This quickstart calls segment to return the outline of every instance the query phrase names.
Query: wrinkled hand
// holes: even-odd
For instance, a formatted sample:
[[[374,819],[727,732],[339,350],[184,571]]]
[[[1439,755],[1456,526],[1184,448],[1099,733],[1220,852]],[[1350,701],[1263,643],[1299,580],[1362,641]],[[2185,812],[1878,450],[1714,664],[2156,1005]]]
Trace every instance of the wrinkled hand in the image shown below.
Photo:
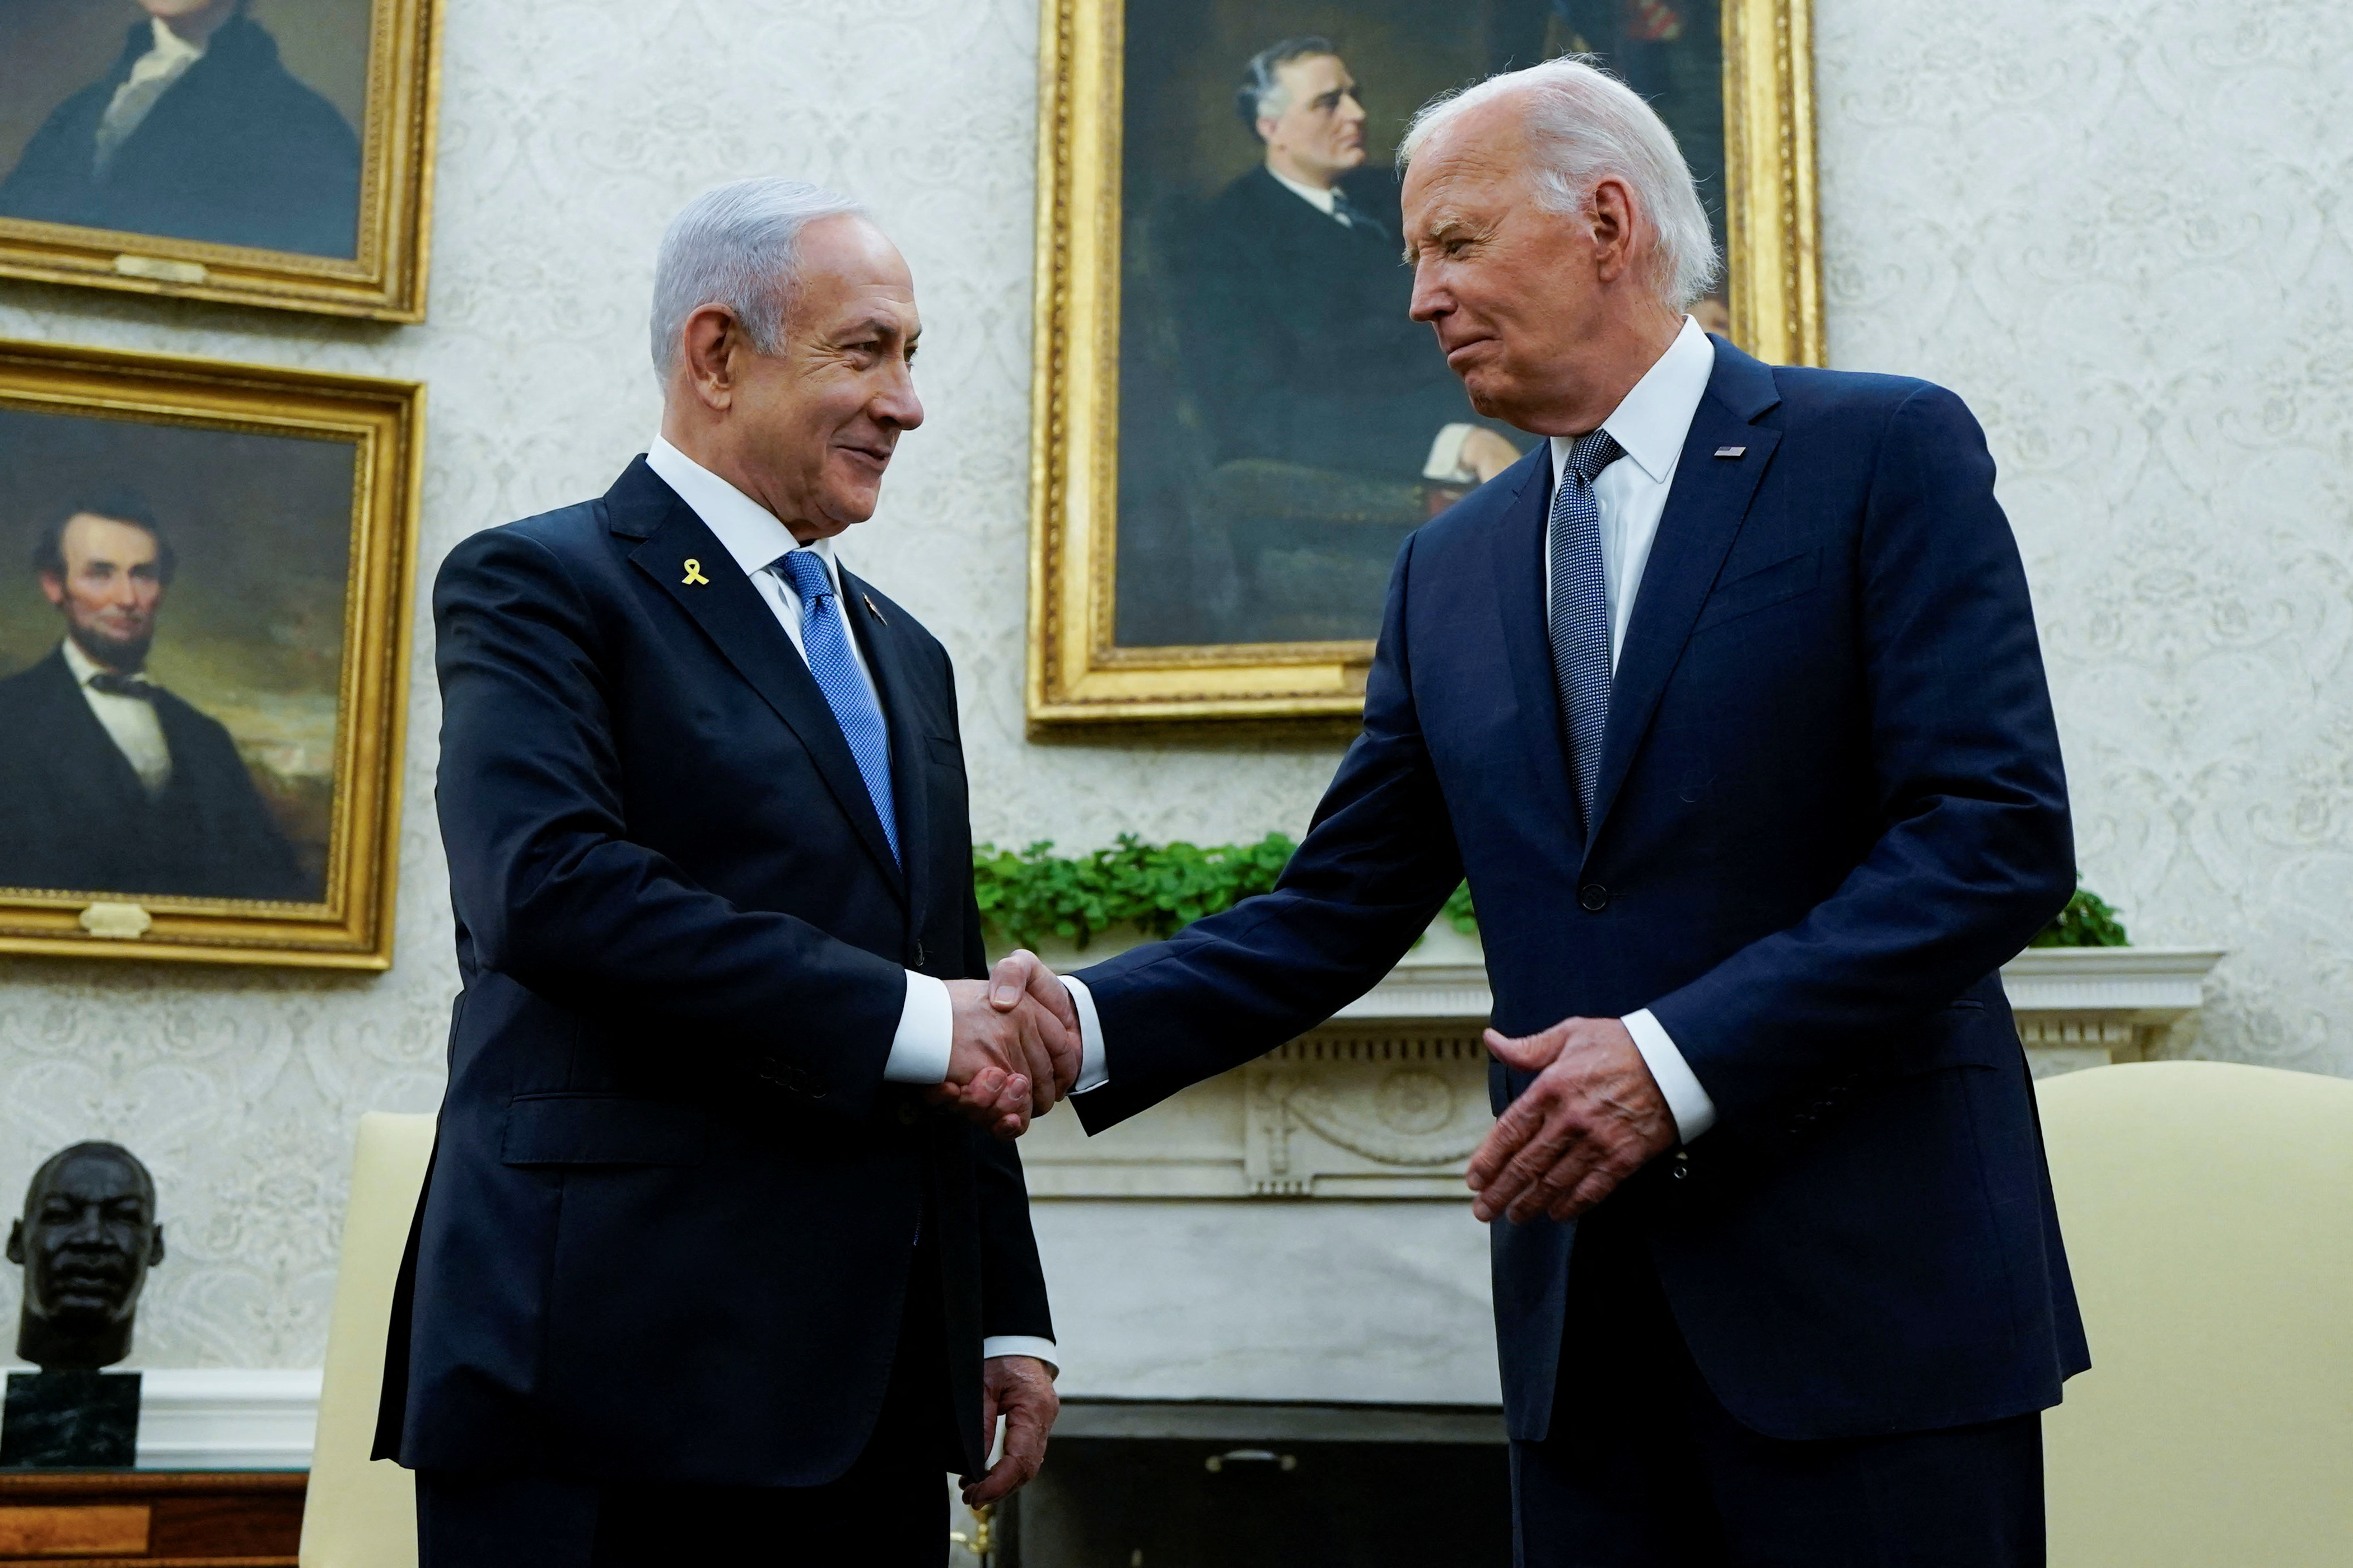
[[[1000,1012],[1011,1013],[1026,1000],[1049,1011],[1060,1025],[1068,1048],[1053,1059],[1053,1079],[1056,1098],[1066,1098],[1071,1091],[1081,1069],[1082,1051],[1082,1027],[1068,988],[1035,954],[1024,949],[1015,949],[993,967],[990,984],[990,1004]]]
[[[953,1011],[951,1054],[945,1081],[931,1092],[934,1103],[952,1105],[1003,1139],[1018,1138],[1033,1117],[1045,1114],[1076,1079],[1081,1047],[1075,1016],[1066,992],[1031,954],[1018,951],[997,964],[989,981],[946,981]]]
[[[1008,1418],[1003,1454],[978,1481],[965,1479],[961,1495],[967,1508],[995,1504],[1036,1477],[1060,1406],[1050,1371],[1044,1363],[1029,1356],[994,1357],[984,1363],[983,1409],[984,1449],[994,1445],[997,1415],[1001,1413]]]
[[[1503,1215],[1518,1223],[1546,1214],[1556,1221],[1572,1219],[1590,1209],[1651,1159],[1672,1147],[1677,1136],[1672,1112],[1628,1031],[1619,1020],[1572,1017],[1535,1036],[1514,1039],[1489,1028],[1483,1037],[1490,1052],[1511,1068],[1538,1076],[1504,1111],[1470,1162],[1465,1179],[1476,1194],[1473,1213],[1483,1223]]]

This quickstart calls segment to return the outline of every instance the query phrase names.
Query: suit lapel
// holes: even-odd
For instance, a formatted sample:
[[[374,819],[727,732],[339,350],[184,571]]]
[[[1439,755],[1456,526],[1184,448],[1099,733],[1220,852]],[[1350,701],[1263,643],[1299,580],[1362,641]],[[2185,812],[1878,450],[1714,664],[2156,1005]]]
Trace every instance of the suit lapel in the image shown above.
[[[899,632],[872,606],[866,584],[843,569],[840,573],[844,613],[866,657],[883,709],[892,749],[893,793],[906,883],[911,931],[921,932],[927,914],[929,856],[928,737],[920,721],[914,675]]]
[[[1538,440],[1535,455],[1525,461],[1520,490],[1508,503],[1492,539],[1493,602],[1496,605],[1516,706],[1524,719],[1514,730],[1527,750],[1523,761],[1536,800],[1549,821],[1564,825],[1574,834],[1578,814],[1569,778],[1547,629],[1544,558],[1547,507],[1552,487],[1549,441]]]
[[[1589,845],[1614,803],[1700,611],[1743,521],[1780,437],[1778,431],[1751,423],[1778,402],[1769,369],[1717,339],[1715,368],[1694,417],[1634,605],[1633,614],[1613,679]],[[1737,458],[1719,458],[1714,454],[1725,446],[1745,448]]]
[[[630,554],[630,561],[677,602],[800,740],[839,805],[893,888],[903,895],[903,879],[847,741],[819,687],[759,592],[698,515],[662,485],[670,501],[666,514]],[[683,563],[694,559],[702,583],[688,583]]]
[[[54,669],[47,687],[47,702],[57,728],[52,742],[61,752],[79,755],[83,761],[74,771],[80,779],[94,783],[111,800],[92,816],[118,821],[142,820],[152,803],[133,766],[90,706],[61,651],[54,649],[43,665]],[[168,731],[165,743],[173,748],[175,773],[183,763]]]

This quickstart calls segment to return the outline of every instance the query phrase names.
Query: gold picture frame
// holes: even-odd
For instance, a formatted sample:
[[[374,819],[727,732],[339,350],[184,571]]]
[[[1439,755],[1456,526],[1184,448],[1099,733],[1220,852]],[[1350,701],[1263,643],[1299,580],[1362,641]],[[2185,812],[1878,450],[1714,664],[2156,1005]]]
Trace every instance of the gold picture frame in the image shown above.
[[[1358,715],[1374,644],[1369,640],[1122,646],[1114,638],[1117,595],[1125,5],[1123,0],[1042,0],[1033,362],[1029,648],[1025,708],[1033,733],[1073,726],[1217,721],[1346,721]],[[1747,351],[1774,363],[1820,364],[1823,358],[1815,165],[1810,0],[1720,0],[1725,181],[1722,220],[1727,246],[1730,335]]]
[[[0,277],[407,323],[425,320],[442,8],[439,0],[366,0],[364,85],[356,132],[359,146],[356,243],[350,258],[259,247],[0,215]]]
[[[212,686],[178,688],[166,669],[153,707],[194,713],[237,748],[227,755],[259,807],[266,748],[291,749],[286,776],[308,795],[269,797],[267,808],[309,897],[241,898],[124,887],[0,886],[0,952],[380,970],[391,964],[421,454],[422,384],[192,359],[0,340],[0,535],[12,535],[0,563],[0,629],[12,655],[0,678],[0,724],[29,710],[9,684],[65,665],[57,611],[24,579],[37,560],[16,546],[50,536],[43,517],[122,509],[58,501],[140,468],[174,476],[143,524],[159,542],[190,516],[203,521],[165,548],[164,598],[148,626],[160,665],[183,628],[174,668],[214,674]],[[6,770],[67,765],[26,761],[35,748],[64,753],[81,710],[69,684],[56,734],[0,736],[20,761],[0,764],[0,788],[35,794]],[[203,707],[203,690],[298,656],[310,660],[292,689]],[[0,805],[0,854],[19,866],[59,852],[26,832],[28,820]],[[318,826],[307,841],[287,827],[290,809]],[[304,576],[282,558],[326,563]],[[275,618],[250,611],[254,603],[285,605]],[[234,732],[218,713],[251,715]]]

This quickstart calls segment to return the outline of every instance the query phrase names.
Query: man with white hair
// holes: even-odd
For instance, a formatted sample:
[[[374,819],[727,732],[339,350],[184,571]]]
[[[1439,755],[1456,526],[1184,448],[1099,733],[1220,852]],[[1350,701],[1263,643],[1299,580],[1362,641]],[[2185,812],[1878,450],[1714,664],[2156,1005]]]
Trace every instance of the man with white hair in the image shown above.
[[[2026,584],[1978,426],[1953,394],[1917,380],[1767,366],[1701,332],[1685,313],[1715,271],[1710,231],[1672,137],[1630,90],[1566,58],[1497,78],[1422,112],[1406,143],[1403,201],[1413,305],[1479,410],[1544,439],[1519,463],[1410,538],[1398,558],[1358,738],[1275,892],[1072,976],[1088,1061],[1074,1104],[1092,1132],[1301,1033],[1372,985],[1468,875],[1493,984],[1495,1128],[1469,1166],[1476,1214],[1489,1222],[1520,1564],[2012,1565],[2042,1562],[2039,1413],[2088,1362],[2036,1129],[2031,1086],[1998,971],[2068,900],[2074,879],[2065,787]]]
[[[1035,1474],[1054,1415],[1052,1329],[1012,1137],[1075,1077],[1076,1040],[1021,990],[1039,972],[1015,962],[991,995],[974,890],[965,778],[949,657],[909,613],[836,560],[832,541],[871,515],[898,440],[924,416],[911,375],[921,325],[905,260],[857,205],[812,185],[767,178],[717,187],[686,207],[664,236],[657,268],[651,349],[665,394],[660,434],[603,498],[474,534],[447,558],[434,593],[443,713],[438,806],[450,869],[461,982],[436,1152],[397,1294],[376,1452],[415,1468],[423,1568],[613,1568],[678,1563],[940,1565],[947,1553],[945,1473],[963,1472],[969,1502],[995,1502]],[[1004,1458],[987,1462],[998,1415],[1008,1417]]]

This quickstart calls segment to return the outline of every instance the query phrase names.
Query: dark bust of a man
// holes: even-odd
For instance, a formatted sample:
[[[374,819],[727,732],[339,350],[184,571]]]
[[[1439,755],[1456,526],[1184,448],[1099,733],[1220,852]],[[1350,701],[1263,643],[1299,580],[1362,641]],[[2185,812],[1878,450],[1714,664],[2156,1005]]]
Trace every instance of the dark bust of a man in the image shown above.
[[[135,1308],[150,1268],[164,1259],[164,1232],[156,1218],[155,1185],[144,1165],[128,1151],[111,1142],[87,1142],[64,1149],[42,1164],[29,1183],[23,1217],[11,1227],[5,1257],[26,1269],[16,1354],[45,1371],[93,1371],[121,1362],[131,1350]]]

